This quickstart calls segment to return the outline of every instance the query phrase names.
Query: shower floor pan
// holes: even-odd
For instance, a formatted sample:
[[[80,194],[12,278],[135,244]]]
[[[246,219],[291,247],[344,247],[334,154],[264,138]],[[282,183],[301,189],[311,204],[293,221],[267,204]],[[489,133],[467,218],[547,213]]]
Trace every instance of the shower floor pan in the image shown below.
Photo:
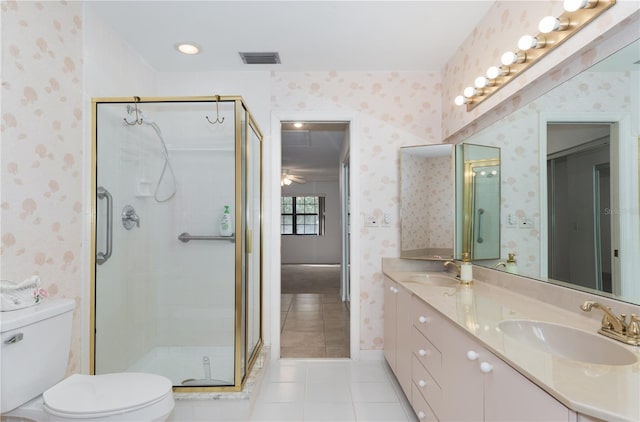
[[[157,374],[169,378],[175,386],[226,386],[233,385],[234,373],[234,352],[233,347],[218,346],[214,347],[185,346],[160,346],[152,349],[127,369],[127,372],[141,372]]]

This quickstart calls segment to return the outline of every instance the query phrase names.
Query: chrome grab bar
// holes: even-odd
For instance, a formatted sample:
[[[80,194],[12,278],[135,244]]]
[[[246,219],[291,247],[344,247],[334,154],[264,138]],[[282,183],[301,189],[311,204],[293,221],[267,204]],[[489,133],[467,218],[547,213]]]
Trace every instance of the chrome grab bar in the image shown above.
[[[106,198],[107,202],[106,225],[107,234],[106,241],[106,252],[96,252],[96,264],[101,265],[105,263],[112,255],[113,226],[112,228],[113,206],[113,199],[110,193],[103,187],[98,187],[97,192],[97,198],[100,200]]]
[[[229,241],[233,243],[235,242],[235,236],[199,236],[191,235],[187,232],[183,232],[178,236],[178,240],[179,240],[185,243],[189,242],[191,240],[224,240]]]

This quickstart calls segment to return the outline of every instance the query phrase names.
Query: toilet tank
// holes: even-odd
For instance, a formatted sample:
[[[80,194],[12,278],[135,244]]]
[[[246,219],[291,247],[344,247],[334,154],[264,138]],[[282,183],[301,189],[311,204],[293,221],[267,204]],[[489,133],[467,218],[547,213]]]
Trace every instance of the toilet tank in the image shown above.
[[[64,378],[68,362],[71,340],[72,318],[75,301],[68,299],[51,299],[34,306],[13,311],[0,312],[0,333],[1,337],[0,350],[0,413],[8,412],[38,396]]]

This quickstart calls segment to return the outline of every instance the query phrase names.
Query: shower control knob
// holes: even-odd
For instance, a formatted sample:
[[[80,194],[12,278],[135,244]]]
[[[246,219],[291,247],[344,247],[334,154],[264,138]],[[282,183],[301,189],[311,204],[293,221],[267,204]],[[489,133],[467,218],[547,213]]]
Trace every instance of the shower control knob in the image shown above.
[[[123,226],[127,230],[131,230],[134,226],[140,228],[140,219],[133,206],[129,205],[125,205],[122,211],[121,216]]]

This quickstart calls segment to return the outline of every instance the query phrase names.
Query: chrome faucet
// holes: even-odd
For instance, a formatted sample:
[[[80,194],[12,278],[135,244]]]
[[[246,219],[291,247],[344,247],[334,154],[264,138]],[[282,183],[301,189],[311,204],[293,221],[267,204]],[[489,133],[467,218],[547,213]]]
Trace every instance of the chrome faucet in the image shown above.
[[[640,346],[640,318],[633,313],[627,326],[626,314],[621,314],[619,318],[613,314],[610,307],[606,307],[595,301],[585,301],[579,308],[585,312],[589,312],[594,308],[600,309],[604,314],[602,319],[601,326],[598,332],[603,335],[625,343],[636,346]]]
[[[445,261],[444,264],[443,264],[446,270],[449,265],[453,265],[456,269],[456,273],[457,277],[460,277],[461,273],[461,268],[459,264],[457,264],[453,261]]]

